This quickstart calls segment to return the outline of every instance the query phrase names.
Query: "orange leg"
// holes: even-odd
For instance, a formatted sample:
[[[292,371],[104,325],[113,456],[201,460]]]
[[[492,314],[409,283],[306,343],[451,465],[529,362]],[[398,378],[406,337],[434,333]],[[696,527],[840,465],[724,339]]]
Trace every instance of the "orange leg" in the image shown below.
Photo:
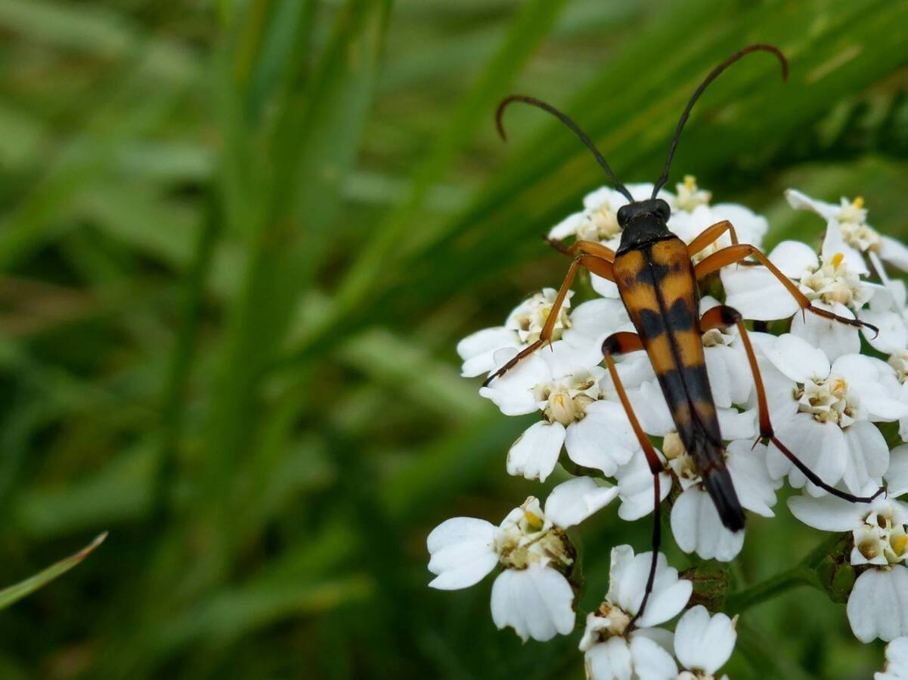
[[[701,332],[713,329],[723,329],[733,325],[737,326],[747,355],[757,394],[760,434],[760,438],[769,440],[815,485],[838,497],[851,502],[869,503],[886,490],[882,486],[874,495],[867,497],[860,497],[839,490],[825,483],[808,467],[777,439],[774,433],[774,429],[770,420],[765,390],[753,348],[741,314],[732,307],[721,305],[708,310],[700,319]]]
[[[750,256],[754,257],[774,275],[798,303],[803,312],[808,311],[821,317],[836,321],[851,326],[869,328],[878,334],[879,328],[856,319],[850,319],[813,306],[810,301],[789,278],[784,275],[758,248],[749,244],[735,244],[722,249],[705,258],[695,266],[695,277],[699,279],[726,266],[739,262]]]
[[[603,259],[613,262],[615,255],[614,251],[598,242],[587,240],[578,240],[570,246],[566,246],[562,241],[545,237],[545,239],[550,246],[562,253],[573,257],[582,253],[594,255]]]
[[[659,550],[661,543],[661,488],[659,475],[664,469],[662,462],[638,421],[625,391],[617,371],[613,356],[643,349],[642,341],[638,335],[630,332],[618,332],[606,337],[602,347],[604,359],[615,386],[616,391],[645,455],[654,477],[654,521],[652,539],[653,556],[642,602],[638,611],[629,623],[629,627],[633,625],[643,613],[653,588]]]
[[[687,246],[691,256],[695,255],[716,241],[727,231],[733,244],[737,245],[738,241],[735,229],[731,222],[725,220],[707,228]]]
[[[522,350],[483,382],[483,386],[488,386],[493,380],[502,376],[523,360],[551,341],[560,310],[580,266],[608,280],[614,281],[613,266],[612,261],[592,254],[583,254],[576,257],[572,263],[554,301],[548,316],[537,340]]]

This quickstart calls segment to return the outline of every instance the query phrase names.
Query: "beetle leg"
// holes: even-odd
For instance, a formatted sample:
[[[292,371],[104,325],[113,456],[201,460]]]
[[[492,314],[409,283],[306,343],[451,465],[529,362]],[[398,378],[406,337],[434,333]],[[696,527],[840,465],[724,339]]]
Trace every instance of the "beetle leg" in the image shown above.
[[[551,341],[560,310],[569,291],[579,268],[582,267],[608,280],[614,281],[613,263],[609,260],[590,254],[583,254],[575,257],[557,294],[542,330],[538,339],[522,350],[484,381],[483,386],[488,386],[493,380],[502,376],[523,360]]]
[[[760,438],[769,440],[815,485],[838,497],[853,503],[869,503],[886,491],[884,486],[871,496],[861,497],[839,490],[824,482],[806,465],[776,438],[770,418],[765,390],[753,348],[742,315],[732,307],[721,305],[708,310],[701,318],[700,325],[702,332],[713,329],[723,329],[733,325],[737,326],[748,360],[753,377],[757,395],[760,432]]]
[[[867,328],[873,330],[878,336],[879,330],[876,326],[861,321],[840,316],[830,311],[813,306],[810,301],[789,278],[784,275],[759,249],[750,244],[735,244],[722,249],[705,258],[695,266],[695,277],[699,279],[728,265],[739,262],[752,255],[774,275],[797,302],[803,312],[808,311],[821,317],[859,328]]]
[[[615,252],[610,248],[596,241],[588,240],[579,240],[568,246],[559,240],[544,237],[547,243],[553,248],[566,255],[573,256],[584,253],[594,255],[608,261],[613,262],[615,257]]]
[[[629,627],[635,623],[643,613],[653,588],[659,550],[661,543],[661,488],[659,476],[664,467],[652,444],[640,425],[633,410],[617,371],[613,356],[643,349],[642,341],[637,334],[629,332],[616,332],[605,339],[602,346],[604,358],[619,398],[625,410],[633,430],[643,450],[654,477],[654,519],[652,539],[653,556],[643,598],[639,609],[629,623]]]
[[[692,241],[688,245],[688,250],[692,256],[700,252],[716,241],[726,232],[728,232],[733,245],[737,245],[738,241],[735,229],[731,222],[726,219],[707,228]]]

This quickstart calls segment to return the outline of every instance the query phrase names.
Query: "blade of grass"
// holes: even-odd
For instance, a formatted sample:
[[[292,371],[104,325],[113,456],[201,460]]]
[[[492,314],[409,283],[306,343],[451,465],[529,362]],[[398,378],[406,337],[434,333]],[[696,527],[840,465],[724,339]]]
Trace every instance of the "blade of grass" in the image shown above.
[[[101,544],[107,536],[106,532],[96,537],[90,544],[76,553],[54,564],[31,577],[12,586],[0,590],[0,609],[6,608],[24,597],[41,588],[79,564]]]

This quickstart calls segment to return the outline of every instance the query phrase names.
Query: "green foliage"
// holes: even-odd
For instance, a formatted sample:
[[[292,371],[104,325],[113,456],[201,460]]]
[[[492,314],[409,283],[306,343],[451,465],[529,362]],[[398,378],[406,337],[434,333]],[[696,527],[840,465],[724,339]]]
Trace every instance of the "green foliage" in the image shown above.
[[[6,0],[1,4],[0,191],[0,508],[0,583],[13,583],[107,528],[111,536],[86,564],[2,613],[0,675],[5,678],[201,678],[576,677],[582,672],[576,637],[524,646],[489,620],[487,583],[468,593],[429,592],[425,534],[442,519],[458,514],[497,519],[540,486],[505,477],[504,454],[523,424],[503,417],[457,374],[456,339],[500,320],[529,291],[559,282],[566,264],[538,238],[605,178],[575,137],[536,110],[508,110],[508,146],[495,137],[492,119],[497,100],[516,90],[554,101],[592,135],[623,182],[656,179],[681,108],[700,79],[721,59],[750,41],[776,43],[791,59],[791,81],[783,85],[773,58],[749,57],[715,85],[697,107],[678,150],[673,180],[691,172],[720,201],[739,201],[771,217],[772,239],[820,232],[816,221],[787,209],[780,193],[789,184],[827,200],[861,193],[879,230],[903,238],[908,45],[892,27],[908,22],[907,3],[821,0],[787,3],[416,0],[264,0],[201,2]],[[880,650],[853,641],[841,606],[803,588],[746,613],[732,678],[761,678],[760,649],[771,647],[786,677],[867,677],[883,665]],[[781,519],[754,522],[731,584],[739,590],[796,565],[819,540],[814,533]],[[649,528],[603,516],[584,531],[588,607],[606,588],[609,548],[624,540],[644,549]]]

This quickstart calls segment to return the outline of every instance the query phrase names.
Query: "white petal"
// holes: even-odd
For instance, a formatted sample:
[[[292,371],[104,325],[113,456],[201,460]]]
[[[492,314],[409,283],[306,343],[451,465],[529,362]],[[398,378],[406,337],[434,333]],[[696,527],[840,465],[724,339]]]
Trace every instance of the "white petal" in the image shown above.
[[[640,446],[623,406],[619,403],[601,400],[587,406],[584,418],[568,427],[565,444],[569,457],[578,465],[599,469],[607,476],[614,476],[618,466],[627,463],[635,453],[640,450]]]
[[[768,258],[783,274],[789,278],[799,279],[809,269],[815,268],[819,263],[819,258],[812,248],[801,242],[788,240],[780,243],[768,254]],[[790,298],[790,294],[786,290],[785,294]]]
[[[885,261],[904,271],[908,271],[908,248],[899,241],[890,237],[881,235],[880,257]]]
[[[613,637],[603,643],[596,644],[585,653],[585,661],[587,677],[590,680],[631,680],[633,676],[630,647],[625,639],[620,637]]]
[[[893,640],[887,645],[885,654],[887,662],[886,667],[886,673],[876,673],[873,680],[905,680],[908,676],[908,637],[900,637]]]
[[[430,555],[429,570],[438,576],[429,585],[434,588],[445,590],[465,588],[473,585],[494,569],[498,562],[498,555],[494,548],[495,526],[485,520],[461,517],[447,520],[433,530],[427,538],[427,545]]]
[[[736,336],[733,346],[720,345],[704,348],[708,367],[710,361],[722,361],[728,376],[728,388],[731,404],[742,404],[746,403],[753,389],[753,377],[744,348]],[[713,384],[712,377],[710,383]]]
[[[562,337],[571,346],[592,345],[601,358],[601,344],[606,337],[629,322],[629,318],[622,302],[618,299],[598,298],[581,304],[571,312],[571,328],[565,330]]]
[[[584,223],[585,216],[582,211],[571,214],[549,230],[548,237],[556,240],[563,240],[575,235],[579,227]]]
[[[534,424],[523,433],[512,446],[508,453],[507,460],[507,471],[510,475],[545,481],[556,465],[565,437],[565,427],[559,423],[549,423],[545,421],[541,421]]]
[[[616,475],[620,492],[621,504],[618,513],[620,518],[626,521],[632,521],[645,516],[654,511],[654,476],[647,463],[645,457],[641,452],[633,457],[628,463],[617,470]],[[664,501],[670,492],[672,484],[672,478],[664,472],[659,474],[660,486],[660,500]]]
[[[826,484],[834,485],[840,481],[846,470],[849,452],[843,431],[835,424],[818,422],[810,414],[799,413],[778,427],[776,433],[779,441]],[[767,463],[772,476],[778,479],[778,471],[788,469],[782,474],[788,474],[790,484],[796,488],[803,487],[807,481],[803,473],[785,458],[774,444],[769,444]],[[808,491],[817,495],[818,488],[809,483]]]
[[[858,639],[866,644],[877,638],[888,641],[908,635],[908,567],[897,565],[887,571],[874,569],[869,569],[857,579],[847,604],[847,615],[853,632]]]
[[[839,215],[841,209],[839,205],[828,203],[814,199],[794,189],[786,189],[785,194],[786,198],[791,206],[796,209],[805,210],[809,210],[815,212],[828,220],[834,218]]]
[[[768,230],[768,222],[765,217],[756,214],[744,206],[738,204],[720,203],[711,206],[711,219],[713,224],[724,219],[732,222],[735,226],[739,243],[747,243],[760,246],[763,237]]]
[[[803,339],[790,334],[786,334],[779,337],[777,342],[770,348],[764,350],[765,355],[772,363],[780,371],[788,378],[799,383],[803,383],[814,377],[824,378],[829,375],[830,363],[824,352]]]
[[[537,384],[549,381],[552,374],[538,352],[520,362],[503,376],[492,381],[490,386],[480,388],[480,395],[493,401],[506,416],[523,415],[539,410],[532,390]],[[516,353],[512,350],[495,351],[495,365],[502,366]]]
[[[540,351],[538,355],[546,365],[548,375],[555,378],[559,378],[577,373],[581,371],[588,371],[598,380],[605,376],[606,370],[596,365],[601,361],[601,354],[597,352],[591,359],[588,349],[573,346],[560,339]]]
[[[667,566],[665,556],[660,553],[653,589],[644,612],[638,621],[641,627],[647,627],[660,625],[678,615],[689,602],[692,591],[692,583],[688,580],[679,578],[676,569]],[[646,566],[647,574],[651,563],[651,553],[644,553],[638,557],[639,563]]]
[[[719,613],[711,617],[705,607],[698,605],[685,612],[678,623],[675,632],[674,646],[676,655],[685,668],[691,670],[704,671],[708,675],[712,675],[730,659],[736,640],[736,631],[733,623],[727,615]]]
[[[867,511],[866,505],[851,503],[845,500],[829,495],[818,498],[804,495],[790,497],[787,502],[790,510],[795,517],[803,523],[820,530],[842,532],[851,531],[861,525],[863,516]]]
[[[627,203],[626,198],[609,186],[603,186],[585,195],[583,199],[583,205],[586,210],[597,210],[602,206],[607,204],[611,210],[616,212],[619,207]]]
[[[731,266],[721,269],[720,276],[726,295],[726,303],[741,312],[745,318],[759,320],[771,320],[791,317],[799,308],[797,303],[773,274],[763,267],[745,266]]]
[[[865,277],[870,274],[860,250],[854,248],[846,243],[842,234],[840,224],[836,219],[832,219],[827,222],[826,233],[821,248],[821,253],[827,262],[836,254],[841,254],[848,271]]]
[[[531,564],[526,570],[505,569],[496,579],[493,585],[491,599],[492,618],[498,628],[513,627],[519,637],[525,641],[529,638],[545,642],[558,634],[565,635],[573,631],[575,616],[572,606],[573,594],[570,584],[558,571],[536,564]]]
[[[652,562],[653,553],[649,552],[634,556],[631,547],[626,545],[616,547],[612,551],[608,599],[630,614],[637,613],[642,602]],[[665,556],[659,552],[657,559],[656,575],[653,584],[653,589],[644,612],[637,624],[642,628],[658,625],[676,616],[688,602],[693,587],[690,581],[678,578],[677,570],[668,566]]]
[[[638,628],[631,632],[630,637],[644,637],[654,642],[660,647],[670,654],[673,654],[673,641],[674,633],[663,628],[655,627],[649,628]]]
[[[860,352],[860,330],[856,327],[850,326],[838,321],[827,319],[810,312],[804,314],[798,313],[792,318],[791,329],[791,334],[805,341],[811,346],[821,351],[832,361],[841,356],[847,354]],[[845,318],[854,318],[853,312],[843,305],[839,304],[831,306],[813,301],[812,306],[823,309],[829,310]]]
[[[866,411],[869,420],[890,422],[908,415],[908,404],[903,404],[899,399],[901,386],[892,367],[878,359],[857,354],[849,354],[836,360],[831,369],[832,373],[841,375],[846,380],[849,390],[854,390],[859,394],[861,409]]]
[[[718,512],[709,495],[698,487],[690,487],[678,498],[671,512],[671,523],[672,531],[679,548],[688,553],[695,552],[706,560],[714,558],[720,561],[730,561],[738,554],[743,546],[745,531],[731,532],[722,525]]]
[[[620,293],[616,284],[613,282],[594,274],[590,275],[590,284],[594,291],[603,297],[613,299],[620,299]]]
[[[861,329],[862,334],[871,346],[878,351],[885,354],[890,354],[898,351],[908,345],[908,329],[902,316],[892,310],[886,310],[860,309],[857,317],[864,322],[877,327],[878,334],[867,328]]]
[[[890,464],[885,476],[889,486],[889,493],[894,499],[908,492],[908,444],[903,444],[894,448],[890,453]]]
[[[608,504],[617,496],[619,491],[617,487],[601,487],[590,477],[578,477],[554,487],[546,502],[545,509],[546,518],[559,527],[565,529],[580,523]]]
[[[710,384],[714,402],[717,407],[730,407],[732,403],[731,394],[731,382],[728,368],[722,358],[717,353],[707,350],[717,349],[719,348],[706,348],[705,355],[708,378]]]
[[[755,438],[758,432],[757,423],[757,409],[740,412],[732,408],[717,408],[717,415],[723,439],[729,440],[742,439],[750,439]]]
[[[869,482],[874,481],[877,485],[889,466],[889,450],[884,437],[877,427],[867,421],[856,421],[844,431],[845,437],[849,450],[848,463],[843,476],[843,480],[848,490],[855,494],[859,494],[867,487]]]
[[[636,635],[631,638],[630,647],[633,667],[637,678],[641,680],[670,680],[676,677],[678,670],[677,666],[671,654],[654,641],[642,635]]]
[[[760,444],[753,448],[750,441],[740,440],[731,442],[727,448],[729,455],[727,463],[740,503],[745,508],[762,516],[769,517],[775,516],[770,507],[776,503],[775,487],[766,467],[766,445]]]
[[[457,345],[457,353],[464,361],[462,375],[466,377],[474,377],[483,373],[487,373],[498,368],[494,361],[494,351],[507,347],[517,348],[521,344],[515,332],[504,327],[495,327],[481,330],[461,340]]]
[[[641,384],[640,388],[635,390],[627,390],[628,397],[635,414],[641,426],[646,433],[655,436],[663,436],[675,430],[675,425],[658,382],[654,380]]]

